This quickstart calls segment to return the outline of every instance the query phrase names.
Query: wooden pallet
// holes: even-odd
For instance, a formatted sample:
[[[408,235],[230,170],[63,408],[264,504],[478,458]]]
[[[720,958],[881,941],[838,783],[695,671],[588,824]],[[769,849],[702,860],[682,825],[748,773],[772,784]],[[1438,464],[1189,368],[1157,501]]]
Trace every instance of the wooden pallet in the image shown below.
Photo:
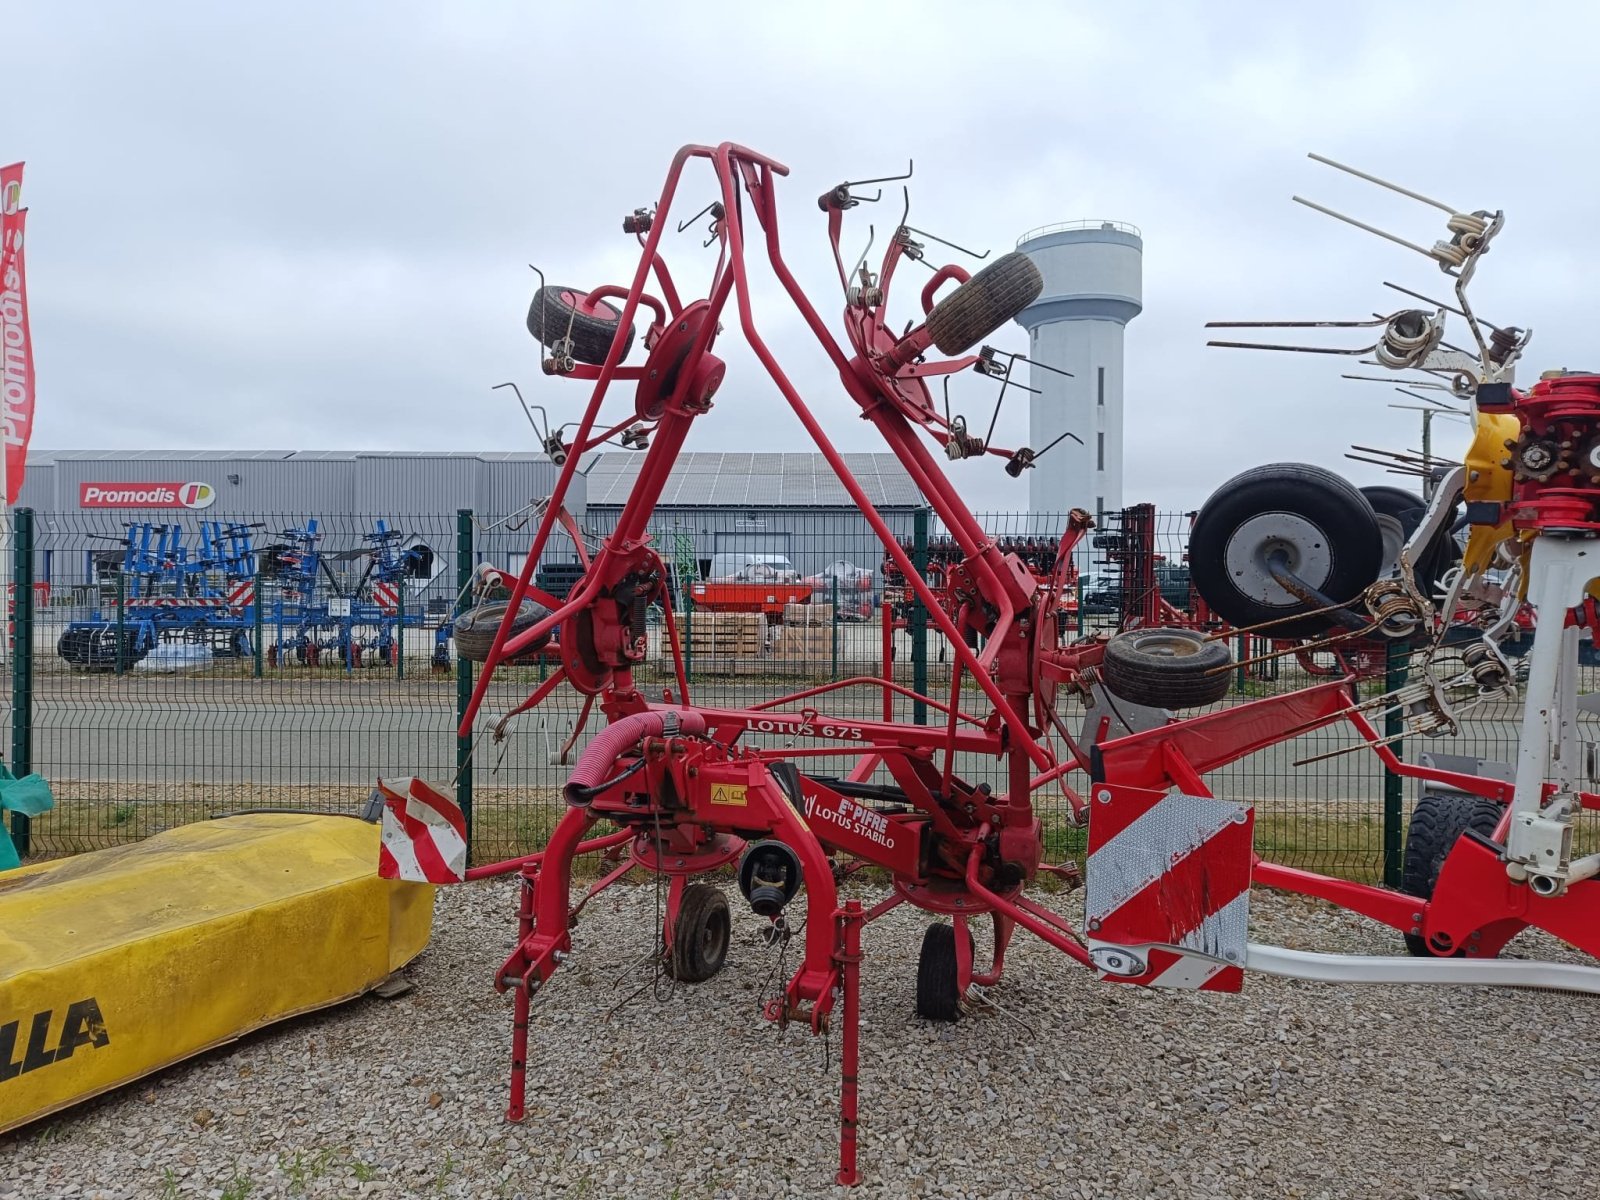
[[[723,656],[752,657],[760,655],[765,646],[767,626],[764,615],[759,613],[725,613],[694,611],[685,621],[686,641],[694,658]]]

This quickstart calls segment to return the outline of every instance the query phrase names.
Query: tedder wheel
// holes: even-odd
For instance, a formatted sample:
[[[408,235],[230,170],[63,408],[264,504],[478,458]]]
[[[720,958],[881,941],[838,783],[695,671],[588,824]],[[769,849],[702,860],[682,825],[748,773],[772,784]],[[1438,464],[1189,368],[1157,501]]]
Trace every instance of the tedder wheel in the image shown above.
[[[694,983],[707,981],[721,970],[725,962],[731,934],[731,921],[727,899],[723,892],[713,884],[695,883],[685,887],[673,929],[672,948],[666,967],[668,975],[679,982]]]
[[[547,286],[536,291],[527,316],[527,328],[534,338],[546,348],[570,336],[572,343],[572,357],[581,362],[596,365],[604,364],[610,350],[622,313],[604,300],[586,304],[587,294],[569,287]],[[625,360],[631,348],[634,334],[631,326],[626,333],[620,361]]]
[[[1394,486],[1374,485],[1359,489],[1376,514],[1383,543],[1381,571],[1384,575],[1397,574],[1400,550],[1416,530],[1426,513],[1428,503],[1419,495]],[[1436,595],[1441,578],[1461,560],[1461,548],[1450,532],[1454,519],[1447,519],[1427,545],[1422,548],[1414,565],[1414,572],[1419,590],[1431,599]]]
[[[497,600],[480,603],[456,618],[452,633],[458,657],[473,662],[485,662],[510,601]],[[525,598],[512,627],[512,634],[516,635],[532,627],[549,614],[544,607]],[[537,645],[516,662],[532,662],[537,656]],[[548,643],[549,638],[545,637],[540,641],[541,646]]]
[[[1193,584],[1216,615],[1241,629],[1273,620],[1272,637],[1293,638],[1316,636],[1335,624],[1325,615],[1307,615],[1297,620],[1285,620],[1325,607],[1293,595],[1272,577],[1268,562],[1282,554],[1290,571],[1334,602],[1347,605],[1379,577],[1384,543],[1372,507],[1356,488],[1332,472],[1307,464],[1283,463],[1264,466],[1242,473],[1222,485],[1201,507],[1190,532],[1189,558]]]
[[[1445,860],[1459,838],[1469,830],[1487,837],[1493,835],[1504,809],[1497,801],[1467,794],[1445,793],[1427,793],[1418,798],[1408,827],[1404,849],[1401,892],[1424,899],[1430,899]],[[1464,951],[1454,947],[1434,948],[1418,935],[1404,934],[1405,946],[1416,957],[1459,957]]]
[[[1199,706],[1216,702],[1226,696],[1232,680],[1227,669],[1233,659],[1224,640],[1208,640],[1204,634],[1183,628],[1134,629],[1117,635],[1107,643],[1102,667],[1105,683],[1113,694],[1135,704],[1172,709]]]
[[[935,346],[946,355],[962,355],[1017,315],[1038,297],[1044,285],[1040,271],[1026,254],[1013,251],[981,270],[939,302],[928,315],[926,325]]]
[[[922,1018],[935,1021],[952,1022],[959,1018],[961,997],[959,986],[955,936],[955,925],[943,922],[936,922],[928,926],[920,950],[916,986],[916,1013]],[[971,934],[968,930],[969,949],[971,944]]]

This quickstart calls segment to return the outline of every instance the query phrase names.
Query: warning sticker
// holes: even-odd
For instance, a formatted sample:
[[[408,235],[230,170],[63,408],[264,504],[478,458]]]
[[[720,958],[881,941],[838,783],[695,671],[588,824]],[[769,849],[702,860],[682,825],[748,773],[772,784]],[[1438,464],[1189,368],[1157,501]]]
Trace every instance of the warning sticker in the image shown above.
[[[725,784],[714,784],[711,792],[710,803],[714,805],[735,806],[746,806],[748,786],[744,784],[723,783]]]

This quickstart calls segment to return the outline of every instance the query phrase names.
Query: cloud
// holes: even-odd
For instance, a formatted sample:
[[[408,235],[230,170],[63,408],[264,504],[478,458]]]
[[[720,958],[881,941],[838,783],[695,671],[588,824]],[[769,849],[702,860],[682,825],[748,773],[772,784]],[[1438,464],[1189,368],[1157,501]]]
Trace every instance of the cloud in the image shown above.
[[[218,6],[193,4],[7,7],[7,153],[28,159],[29,267],[41,390],[35,445],[498,448],[532,441],[519,412],[489,385],[511,378],[566,420],[581,406],[582,388],[541,378],[523,320],[537,262],[555,283],[626,281],[634,262],[621,215],[652,200],[676,145],[693,140],[741,140],[791,165],[779,193],[785,254],[835,330],[842,301],[814,197],[839,179],[892,172],[915,158],[912,222],[959,243],[1006,250],[1024,228],[1082,216],[1133,220],[1146,233],[1145,311],[1128,330],[1126,499],[1189,508],[1234,471],[1277,458],[1322,462],[1366,483],[1393,478],[1342,459],[1347,444],[1416,445],[1415,415],[1389,410],[1383,387],[1339,382],[1336,360],[1205,350],[1204,320],[1223,317],[1354,317],[1397,302],[1382,278],[1442,294],[1448,282],[1428,262],[1289,203],[1298,191],[1431,242],[1443,216],[1305,161],[1315,148],[1469,208],[1507,208],[1508,231],[1484,264],[1474,298],[1493,320],[1538,326],[1534,364],[1582,366],[1589,351],[1588,193],[1595,169],[1583,159],[1600,90],[1585,60],[1600,18],[1586,7],[1346,6],[966,4],[651,5],[401,4]],[[842,449],[880,448],[809,331],[763,269],[755,287],[761,328]],[[690,448],[795,449],[801,434],[776,389],[727,324],[728,383]],[[978,509],[1021,508],[1027,491],[990,461],[952,469]],[[881,248],[900,201],[892,186],[878,209],[854,209],[844,245],[857,254],[872,222]],[[671,240],[672,263],[687,281],[706,278],[714,255],[692,231]],[[712,198],[705,173],[686,179],[678,211],[687,216]],[[1025,404],[1007,402],[996,440],[1025,441]],[[959,380],[970,411],[988,413],[981,380]]]

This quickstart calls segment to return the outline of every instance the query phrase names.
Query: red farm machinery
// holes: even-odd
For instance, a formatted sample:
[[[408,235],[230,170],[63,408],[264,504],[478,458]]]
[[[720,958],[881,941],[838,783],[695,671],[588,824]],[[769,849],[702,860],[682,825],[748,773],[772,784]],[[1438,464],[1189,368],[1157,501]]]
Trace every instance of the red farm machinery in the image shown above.
[[[1222,635],[1146,596],[1149,621],[1116,637],[1072,640],[1060,616],[1074,550],[1095,522],[1076,511],[1051,546],[1020,552],[989,536],[958,496],[939,459],[999,457],[1016,476],[1039,455],[978,442],[929,387],[961,371],[999,377],[988,339],[1040,293],[1041,274],[1025,255],[1011,252],[976,271],[924,261],[931,238],[900,220],[874,270],[840,252],[846,216],[887,179],[840,183],[816,198],[838,273],[842,313],[830,322],[801,287],[783,256],[777,207],[784,165],[730,142],[681,148],[656,203],[622,218],[640,253],[630,282],[588,290],[541,286],[528,317],[548,374],[591,389],[520,575],[511,587],[459,736],[470,739],[496,668],[537,654],[560,664],[515,711],[532,709],[565,685],[608,722],[580,751],[564,789],[566,810],[540,854],[470,870],[420,868],[435,880],[520,872],[519,933],[494,985],[514,998],[509,1118],[523,1117],[528,1073],[541,1071],[528,1009],[582,946],[581,908],[629,872],[654,873],[667,889],[655,968],[689,984],[721,969],[730,937],[728,898],[712,873],[731,867],[745,900],[796,957],[764,1018],[842,1036],[839,1183],[857,1183],[859,981],[869,926],[904,903],[929,912],[915,994],[921,1017],[955,1020],[973,990],[1000,985],[1010,942],[1020,928],[1112,982],[1237,991],[1248,969],[1343,982],[1494,983],[1600,992],[1600,969],[1496,957],[1518,930],[1535,925],[1592,952],[1600,943],[1600,856],[1572,852],[1573,817],[1600,797],[1577,789],[1572,714],[1576,625],[1594,620],[1589,581],[1600,573],[1600,376],[1559,374],[1522,392],[1510,380],[1527,335],[1497,328],[1473,356],[1440,347],[1444,312],[1406,311],[1381,322],[1375,356],[1388,368],[1439,371],[1475,406],[1483,452],[1445,477],[1388,566],[1372,503],[1330,472],[1291,464],[1260,468],[1223,485],[1193,520],[1190,568]],[[883,545],[888,564],[952,649],[949,691],[914,697],[890,675],[842,679],[744,708],[697,703],[684,667],[666,565],[645,531],[670,467],[696,421],[712,416],[724,372],[718,341],[739,332]],[[1252,807],[1211,794],[1207,774],[1249,753],[1345,721],[1396,772],[1449,788],[1422,798],[1411,830],[1420,870],[1408,894],[1265,862],[1252,849]],[[764,338],[757,310],[758,266],[815,336],[846,392],[914,480],[948,537],[935,587],[915,567]],[[1453,729],[1459,706],[1516,686],[1498,643],[1526,587],[1539,612],[1514,784],[1402,762],[1373,725],[1379,712],[1399,711],[1409,731]],[[1399,639],[1412,649],[1411,683],[1360,704],[1343,675],[1273,698],[1217,707],[1235,671],[1227,641],[1238,631],[1322,647]],[[565,599],[533,586],[581,455],[625,431],[642,431],[649,447],[624,511]],[[1252,882],[1319,897],[1395,928],[1414,956],[1315,954],[1250,943],[1246,925]],[[418,782],[387,789],[386,842],[416,869],[414,848],[460,820],[447,797]],[[1060,912],[1080,869],[1046,859],[1040,806],[1059,806],[1088,831],[1083,921]],[[1450,239],[1424,251],[1463,288],[1502,219],[1450,210]],[[1460,501],[1472,524],[1464,561],[1445,576],[1442,602],[1419,582],[1418,561]],[[697,223],[714,264],[701,295],[682,292],[662,253],[668,231]],[[652,696],[637,685],[651,606],[661,608],[675,683]],[[1075,736],[1059,709],[1100,689],[1129,707],[1124,719]],[[890,887],[873,903],[852,896],[845,879],[861,864],[878,869]],[[882,693],[882,718],[829,711],[848,688]],[[1439,613],[1470,612],[1477,639],[1447,646]],[[1004,786],[970,782],[958,768],[981,757],[1002,767]],[[574,856],[604,851],[599,878],[578,889]],[[931,724],[895,721],[889,700],[925,704]],[[671,220],[692,177],[699,214],[685,223]],[[916,304],[891,322],[889,296],[910,290]],[[1139,532],[1122,525],[1115,553],[1136,554]]]

